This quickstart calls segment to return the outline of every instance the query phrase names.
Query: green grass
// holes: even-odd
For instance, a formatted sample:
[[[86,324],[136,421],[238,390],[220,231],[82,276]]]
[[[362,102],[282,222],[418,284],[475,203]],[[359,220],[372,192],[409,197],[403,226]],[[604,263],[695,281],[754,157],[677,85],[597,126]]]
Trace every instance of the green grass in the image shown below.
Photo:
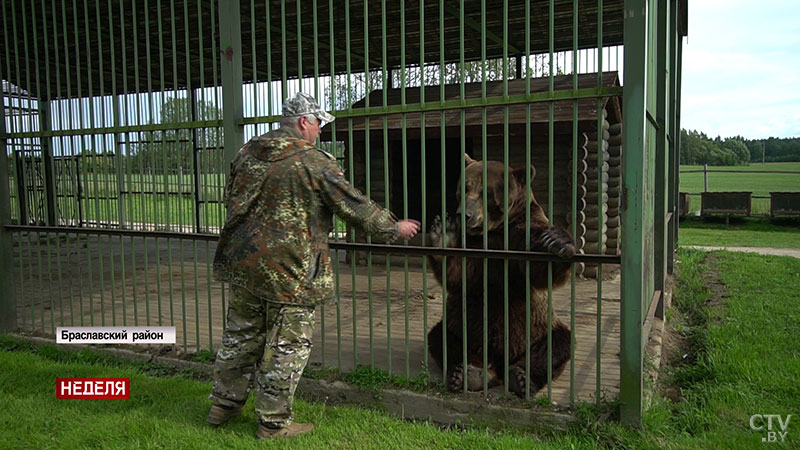
[[[589,442],[577,436],[566,436],[555,443],[545,436],[541,438],[513,430],[498,432],[482,430],[443,430],[429,423],[415,423],[394,419],[378,411],[349,407],[336,407],[296,400],[295,410],[298,421],[312,421],[318,426],[314,433],[291,441],[257,442],[253,436],[257,427],[252,398],[242,415],[219,429],[209,428],[204,422],[210,403],[207,396],[211,388],[211,382],[195,379],[192,373],[175,373],[144,363],[128,363],[112,357],[100,356],[88,351],[74,353],[56,349],[52,346],[33,347],[8,337],[0,337],[0,398],[4,399],[0,413],[0,447],[17,449],[76,448],[310,448],[509,448],[561,448],[561,442],[570,446],[588,448]],[[56,377],[126,377],[131,379],[131,398],[124,400],[59,400],[54,397]]]
[[[743,217],[730,217],[730,224],[726,227],[724,219],[717,217],[700,218],[688,217],[681,220],[679,234],[679,245],[731,246],[752,247],[800,248],[800,221],[796,219],[774,219]]]
[[[755,196],[769,196],[770,192],[795,192],[800,191],[800,173],[794,174],[725,173],[709,172],[708,176],[709,182],[708,190],[712,192],[743,191],[750,191]],[[704,173],[680,173],[680,192],[695,194],[690,196],[690,211],[698,211],[700,207],[700,195],[704,190]],[[793,171],[800,172],[800,163],[753,163],[748,166],[710,166],[708,170],[743,171]],[[769,199],[753,198],[752,203],[752,214],[769,214]],[[702,170],[704,166],[688,165],[682,165],[679,170]]]
[[[399,421],[378,411],[296,401],[297,420],[317,423],[315,432],[292,441],[256,442],[253,437],[257,424],[251,400],[242,416],[219,429],[210,429],[203,422],[210,404],[207,398],[211,384],[191,371],[178,372],[148,363],[131,362],[87,351],[69,352],[50,346],[34,346],[0,335],[0,447],[9,448],[295,448],[676,448],[757,448],[765,434],[749,429],[749,417],[754,414],[796,414],[800,406],[800,351],[795,343],[800,330],[800,259],[717,252],[709,259],[704,251],[680,250],[679,281],[668,320],[687,344],[675,350],[678,362],[663,370],[660,381],[681,394],[678,402],[658,397],[644,414],[642,430],[631,430],[607,419],[608,407],[578,406],[579,425],[570,432],[551,435],[533,435],[514,430],[496,432],[479,429],[443,430],[433,424]],[[55,377],[130,377],[132,394],[129,400],[57,400],[54,395]],[[355,371],[349,381],[370,387],[388,382],[372,372]],[[786,444],[768,448],[796,448],[800,443],[800,426],[791,421]]]
[[[724,191],[752,191],[754,195],[767,195],[771,192],[784,191],[800,191],[800,173],[795,174],[717,173],[711,172],[709,176],[709,191],[719,192]],[[747,166],[710,166],[708,170],[774,171],[793,171],[800,172],[800,163],[754,163]],[[680,192],[701,193],[704,187],[704,173],[681,173],[680,178]],[[703,166],[680,165],[680,170],[702,170]]]
[[[800,260],[794,258],[715,252],[710,259],[703,252],[687,250],[681,252],[681,273],[680,290],[675,299],[675,306],[685,319],[680,330],[691,346],[690,359],[696,359],[696,363],[677,368],[671,380],[681,389],[683,401],[669,406],[673,423],[681,432],[672,443],[679,447],[718,448],[752,448],[759,445],[763,434],[749,429],[749,417],[754,414],[793,414],[800,408],[800,351],[795,343],[800,327],[800,304],[797,300],[797,293],[800,289]],[[800,443],[800,434],[790,425],[786,448],[796,448]],[[713,282],[723,283],[709,290]]]

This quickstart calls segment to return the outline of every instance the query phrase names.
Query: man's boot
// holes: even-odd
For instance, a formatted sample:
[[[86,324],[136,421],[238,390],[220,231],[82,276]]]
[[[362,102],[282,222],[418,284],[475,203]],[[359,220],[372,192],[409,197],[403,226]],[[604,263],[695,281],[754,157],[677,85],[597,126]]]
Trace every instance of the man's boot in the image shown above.
[[[260,424],[256,436],[260,439],[269,439],[277,437],[292,437],[312,431],[314,428],[314,423],[303,423],[293,422],[286,427],[273,429],[269,428],[262,424]]]
[[[207,423],[213,426],[217,426],[221,425],[227,421],[227,420],[240,414],[242,410],[242,406],[236,407],[229,407],[217,405],[212,405],[207,418]]]

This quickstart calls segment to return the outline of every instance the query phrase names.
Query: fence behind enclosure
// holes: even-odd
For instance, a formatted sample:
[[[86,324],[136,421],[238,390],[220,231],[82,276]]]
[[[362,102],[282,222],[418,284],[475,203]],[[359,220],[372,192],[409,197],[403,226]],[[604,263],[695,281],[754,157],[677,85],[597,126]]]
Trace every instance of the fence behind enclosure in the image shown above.
[[[9,163],[0,180],[8,188],[9,210],[0,247],[14,255],[12,270],[17,300],[6,304],[21,329],[49,334],[59,325],[176,325],[182,352],[218,348],[225,313],[226,287],[212,280],[210,263],[224,215],[222,196],[229,163],[242,141],[276,128],[283,100],[299,91],[313,93],[338,119],[325,127],[320,144],[337,159],[350,181],[399,217],[413,216],[429,228],[435,216],[464,217],[466,156],[502,161],[505,172],[533,164],[537,176],[523,180],[555,224],[569,230],[581,252],[571,259],[571,282],[560,290],[546,289],[547,312],[556,311],[573,331],[569,364],[562,377],[552,371],[552,321],[547,329],[547,385],[542,394],[563,404],[615,395],[628,384],[626,417],[637,422],[641,409],[642,341],[671,256],[671,216],[677,197],[673,178],[679,87],[682,2],[633,2],[631,21],[641,28],[630,28],[621,1],[422,1],[412,4],[371,0],[256,1],[104,0],[37,2],[6,0],[2,3],[4,141],[3,155]],[[429,358],[428,330],[439,320],[447,324],[448,291],[432,280],[427,255],[476,260],[485,269],[491,260],[552,262],[558,259],[512,242],[490,249],[485,229],[483,248],[431,248],[426,236],[386,248],[338,221],[332,235],[338,303],[320,308],[316,355],[319,363],[348,371],[364,364],[406,377],[449,378],[447,363],[438,368]],[[505,269],[498,292],[483,288],[483,309],[498,307],[508,337],[509,274]],[[498,388],[490,389],[487,352],[478,355],[483,396],[509,392],[507,344]],[[532,342],[527,342],[522,367],[530,387]],[[652,104],[644,104],[644,90],[628,90],[628,78],[647,87]],[[642,146],[642,153],[625,166],[623,149]],[[468,356],[465,344],[456,350],[466,380]],[[511,191],[507,181],[499,196],[506,207]],[[613,275],[615,265],[623,262],[622,281]],[[625,266],[626,251],[636,258]],[[626,216],[625,202],[636,210]],[[619,85],[625,71],[626,91]]]
[[[684,166],[681,170],[681,191],[686,193],[690,197],[688,214],[698,214],[701,208],[701,194],[705,192],[724,192],[745,191],[752,192],[752,206],[750,215],[757,216],[769,216],[771,209],[771,192],[800,192],[800,171],[792,170],[797,165],[789,163],[776,163],[760,164],[754,163],[747,167],[739,169],[730,167],[720,168],[705,166]]]

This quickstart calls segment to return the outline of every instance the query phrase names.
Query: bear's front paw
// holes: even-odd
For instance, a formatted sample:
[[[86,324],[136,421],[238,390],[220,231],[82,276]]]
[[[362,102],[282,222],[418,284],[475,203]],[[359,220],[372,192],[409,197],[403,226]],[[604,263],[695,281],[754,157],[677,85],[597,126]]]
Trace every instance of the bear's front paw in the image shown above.
[[[575,255],[576,251],[576,248],[569,234],[561,228],[552,227],[542,232],[540,239],[542,245],[547,252],[558,256],[562,258],[569,258]]]
[[[521,398],[524,398],[526,393],[526,376],[524,368],[518,367],[511,367],[509,370],[509,389]],[[535,395],[539,390],[541,388],[531,381],[530,391],[529,392],[531,396]]]
[[[437,215],[434,219],[429,230],[428,234],[430,245],[434,247],[441,247],[446,236],[447,246],[453,246],[458,235],[459,225],[456,217],[448,215],[447,214],[443,230],[443,226],[441,217]]]
[[[463,372],[463,364],[460,363],[448,371],[447,384],[448,390],[452,392],[459,392],[463,391],[464,383]],[[476,391],[482,389],[483,385],[483,373],[481,368],[468,364],[467,367],[467,377],[466,382],[468,391]]]

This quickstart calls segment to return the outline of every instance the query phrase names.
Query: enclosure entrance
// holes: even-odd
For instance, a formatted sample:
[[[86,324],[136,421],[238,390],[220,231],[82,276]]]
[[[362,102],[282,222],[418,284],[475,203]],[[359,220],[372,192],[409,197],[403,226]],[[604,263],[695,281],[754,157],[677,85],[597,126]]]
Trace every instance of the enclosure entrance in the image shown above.
[[[443,170],[441,154],[442,143],[440,139],[427,139],[425,143],[426,150],[425,161],[422,161],[422,147],[420,139],[410,139],[406,141],[406,162],[409,168],[420,168],[425,164],[425,192],[426,217],[431,218],[442,214],[442,205],[441,186],[445,187],[445,202],[447,206],[447,213],[454,214],[458,204],[456,192],[461,171],[460,155],[465,147],[471,157],[472,140],[468,137],[463,148],[460,139],[446,138],[444,143],[445,165]],[[401,171],[390,171],[391,187],[391,210],[399,216],[422,219],[423,183],[421,170],[409,170],[405,182],[407,193],[407,214],[404,213],[404,182]],[[391,167],[403,167],[402,141],[393,141],[390,145]]]

